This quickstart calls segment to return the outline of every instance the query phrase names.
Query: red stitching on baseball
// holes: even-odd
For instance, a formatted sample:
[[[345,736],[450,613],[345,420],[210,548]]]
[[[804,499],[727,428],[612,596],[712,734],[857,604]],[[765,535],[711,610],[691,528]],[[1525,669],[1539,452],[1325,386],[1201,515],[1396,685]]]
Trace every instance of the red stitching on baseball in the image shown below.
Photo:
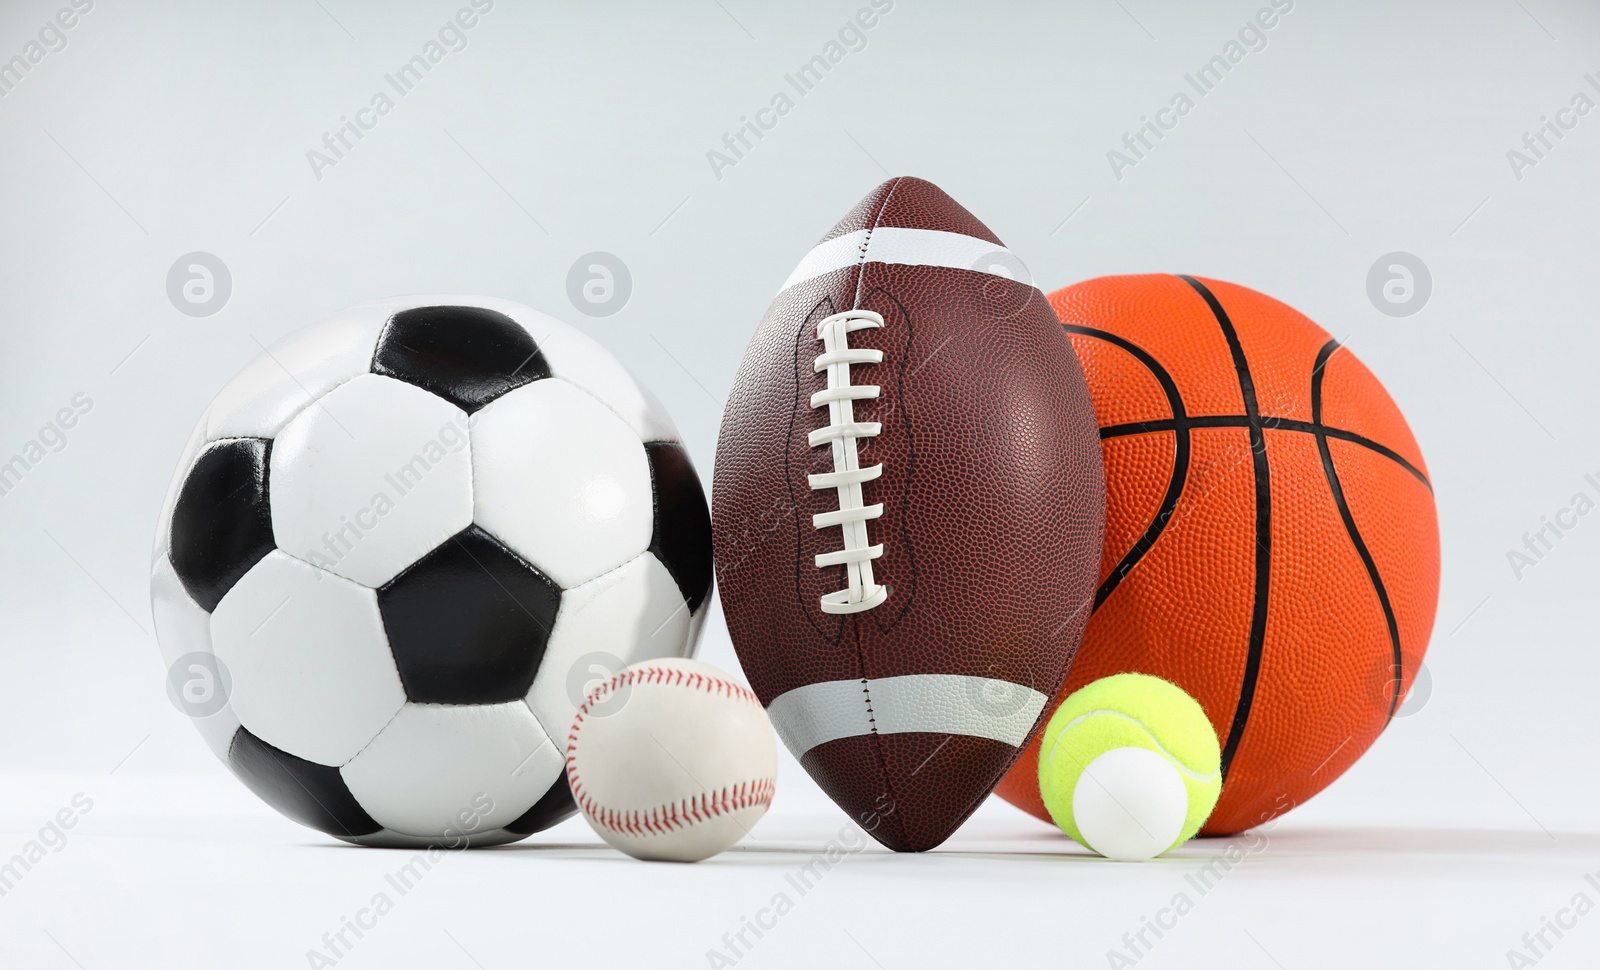
[[[664,834],[689,825],[754,806],[770,806],[775,790],[775,780],[759,779],[724,788],[715,793],[706,793],[647,809],[619,810],[596,804],[586,794],[580,795],[575,787],[574,794],[582,810],[598,825],[609,830],[635,836]]]
[[[669,684],[673,686],[684,686],[684,671],[677,669],[667,670],[652,667],[643,669],[628,668],[615,675],[607,682],[591,691],[577,711],[573,728],[574,732],[592,705],[607,697],[624,687],[630,687],[636,684]],[[735,683],[720,678],[710,677],[695,672],[688,675],[692,680],[691,687],[734,699],[740,699],[760,705],[759,698],[751,691]]]
[[[589,693],[578,710],[568,736],[566,771],[574,799],[587,816],[602,828],[634,836],[662,834],[724,814],[756,806],[770,806],[775,790],[775,779],[758,779],[723,788],[715,795],[708,792],[648,809],[619,810],[597,804],[584,788],[573,756],[580,728],[590,708],[623,688],[639,684],[683,686],[760,706],[760,699],[751,691],[729,680],[674,668],[627,668]]]

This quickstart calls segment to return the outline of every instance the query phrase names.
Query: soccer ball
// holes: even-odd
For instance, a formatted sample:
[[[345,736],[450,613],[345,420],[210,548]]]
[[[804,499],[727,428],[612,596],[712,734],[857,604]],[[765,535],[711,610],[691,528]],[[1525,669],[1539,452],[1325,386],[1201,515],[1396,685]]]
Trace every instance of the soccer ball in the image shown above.
[[[705,492],[665,410],[599,345],[555,319],[513,302],[473,297],[422,297],[363,304],[284,338],[243,370],[212,402],[189,441],[162,510],[153,564],[152,605],[172,695],[214,751],[248,787],[284,815],[350,843],[399,846],[501,844],[547,828],[577,811],[564,771],[567,734],[587,690],[635,660],[693,654],[711,584],[711,530]]]

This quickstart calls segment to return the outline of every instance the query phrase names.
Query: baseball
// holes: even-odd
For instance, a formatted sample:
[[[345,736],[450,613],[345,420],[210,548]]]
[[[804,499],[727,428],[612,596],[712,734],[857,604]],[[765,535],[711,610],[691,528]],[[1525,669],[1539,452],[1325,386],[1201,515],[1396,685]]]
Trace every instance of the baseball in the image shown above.
[[[568,740],[566,768],[574,798],[592,827],[608,844],[638,859],[695,862],[719,853],[742,839],[766,812],[775,790],[776,748],[771,725],[758,697],[717,668],[688,658],[662,658],[627,667],[590,692],[576,716]]]

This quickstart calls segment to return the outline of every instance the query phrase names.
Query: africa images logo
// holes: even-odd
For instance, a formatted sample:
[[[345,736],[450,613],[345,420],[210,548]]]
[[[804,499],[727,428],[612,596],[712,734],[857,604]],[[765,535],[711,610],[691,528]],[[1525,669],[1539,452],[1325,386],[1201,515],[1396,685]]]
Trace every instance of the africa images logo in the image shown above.
[[[1523,533],[1520,549],[1514,546],[1506,551],[1506,559],[1516,579],[1520,582],[1530,569],[1539,564],[1554,550],[1557,543],[1577,527],[1581,520],[1597,507],[1596,496],[1600,496],[1600,478],[1592,473],[1584,475],[1584,482],[1594,494],[1585,489],[1577,490],[1563,507],[1541,517],[1539,527]]]
[[[398,100],[408,96],[428,74],[450,54],[464,51],[468,45],[468,31],[477,26],[483,16],[493,10],[494,0],[471,0],[471,5],[462,8],[427,41],[418,52],[385,77],[389,90],[380,89],[371,95],[368,104],[341,118],[339,124],[324,134],[320,148],[307,149],[306,156],[313,174],[318,181],[341,160],[397,106]]]
[[[879,24],[882,16],[893,10],[895,0],[871,0],[871,6],[862,8],[837,31],[836,39],[829,39],[819,51],[794,71],[783,76],[789,90],[780,89],[771,96],[767,105],[755,111],[753,117],[741,116],[739,124],[722,136],[721,149],[713,147],[705,153],[714,178],[718,181],[753,149],[752,135],[757,143],[797,106],[798,102],[814,90],[824,77],[849,54],[863,51],[869,42],[867,33]]]
[[[1228,40],[1219,52],[1194,71],[1183,77],[1198,98],[1203,98],[1215,90],[1224,78],[1251,53],[1264,52],[1269,42],[1267,31],[1279,25],[1282,16],[1294,10],[1294,0],[1271,0],[1271,7],[1264,7],[1238,30],[1236,38]],[[1168,105],[1156,111],[1154,119],[1142,115],[1140,124],[1123,136],[1121,148],[1113,147],[1107,151],[1107,159],[1118,182],[1152,151],[1157,143],[1197,106],[1195,98],[1181,88],[1170,97]]]
[[[8,97],[48,55],[65,51],[69,43],[69,32],[80,23],[80,18],[94,9],[94,0],[71,0],[70,5],[63,7],[37,31],[36,38],[26,42],[18,53],[6,60],[0,61],[0,98]]]

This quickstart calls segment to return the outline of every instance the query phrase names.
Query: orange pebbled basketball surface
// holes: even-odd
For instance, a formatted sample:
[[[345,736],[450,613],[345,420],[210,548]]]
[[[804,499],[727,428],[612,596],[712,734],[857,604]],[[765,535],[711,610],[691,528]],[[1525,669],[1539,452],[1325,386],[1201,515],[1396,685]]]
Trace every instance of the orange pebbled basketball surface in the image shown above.
[[[1105,452],[1108,509],[1097,605],[1069,678],[1058,699],[1101,677],[1130,670],[1166,677],[1190,692],[1204,706],[1223,746],[1225,779],[1221,800],[1201,834],[1224,835],[1256,826],[1305,801],[1343,773],[1381,734],[1422,660],[1435,615],[1439,570],[1439,532],[1426,466],[1403,416],[1375,377],[1315,323],[1283,303],[1234,283],[1167,275],[1105,277],[1062,289],[1049,297],[1078,351],[1092,394]],[[1037,739],[996,789],[1005,799],[1048,819],[1037,789]]]

